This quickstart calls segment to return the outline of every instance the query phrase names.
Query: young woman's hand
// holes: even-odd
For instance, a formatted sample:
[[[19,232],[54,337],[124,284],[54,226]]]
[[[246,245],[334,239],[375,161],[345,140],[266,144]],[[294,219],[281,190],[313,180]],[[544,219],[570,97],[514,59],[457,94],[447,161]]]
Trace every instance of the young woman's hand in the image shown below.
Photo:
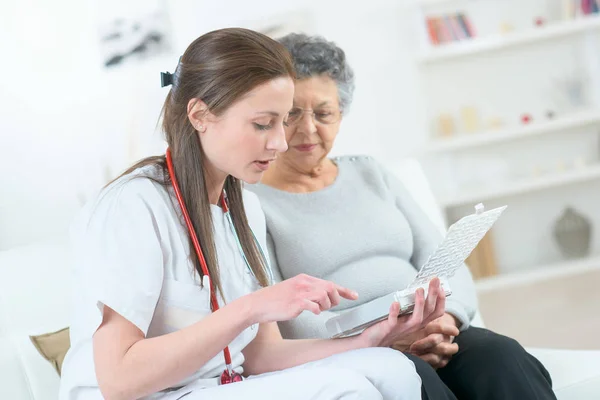
[[[400,305],[396,301],[391,305],[389,314],[387,319],[365,330],[361,335],[368,347],[388,347],[398,342],[403,338],[416,332],[422,329],[432,321],[442,316],[445,311],[445,297],[438,278],[435,278],[430,281],[427,299],[424,299],[424,293],[423,289],[418,289],[415,294],[415,303],[413,312],[409,315],[399,317]]]
[[[356,292],[338,285],[332,282],[320,279],[305,274],[301,274],[284,281],[257,291],[247,295],[252,302],[252,308],[255,315],[255,322],[261,323],[290,320],[296,317],[305,310],[318,314],[339,304],[341,298],[355,300],[359,297]]]

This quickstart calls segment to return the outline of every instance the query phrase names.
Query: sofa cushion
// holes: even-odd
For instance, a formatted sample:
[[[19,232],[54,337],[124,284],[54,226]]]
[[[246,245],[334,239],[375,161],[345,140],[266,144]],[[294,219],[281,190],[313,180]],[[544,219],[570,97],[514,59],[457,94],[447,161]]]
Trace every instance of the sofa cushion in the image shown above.
[[[390,167],[391,172],[399,179],[410,193],[414,201],[421,206],[423,212],[429,217],[432,222],[440,231],[444,236],[447,228],[445,215],[442,210],[438,205],[424,172],[419,162],[411,158],[407,158],[393,163]]]
[[[581,393],[591,393],[592,389],[597,391],[600,390],[600,363],[597,362],[600,358],[600,350],[571,350],[539,348],[528,348],[527,350],[541,362],[551,374],[554,389],[557,395],[558,399],[586,399],[597,398],[575,395]]]
[[[59,375],[61,374],[61,369],[64,358],[70,346],[69,328],[64,328],[58,331],[35,336],[29,336],[32,342],[42,357],[51,363]]]
[[[2,299],[0,312],[3,316],[4,330],[11,334],[21,333],[27,336],[56,331],[69,325],[69,314],[71,309],[70,294],[71,281],[69,248],[65,238],[24,246],[0,252],[0,295]]]

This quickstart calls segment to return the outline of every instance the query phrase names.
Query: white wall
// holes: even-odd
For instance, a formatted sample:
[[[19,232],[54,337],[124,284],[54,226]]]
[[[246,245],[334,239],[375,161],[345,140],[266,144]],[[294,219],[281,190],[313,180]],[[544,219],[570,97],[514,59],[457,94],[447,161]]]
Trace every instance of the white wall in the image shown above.
[[[379,0],[350,4],[342,0],[289,2],[275,0],[225,1],[169,0],[168,5],[172,28],[173,52],[137,65],[127,65],[106,71],[101,65],[96,32],[96,10],[104,4],[98,0],[26,0],[5,2],[0,18],[0,109],[2,113],[0,120],[0,169],[0,250],[65,232],[73,214],[88,197],[137,158],[162,152],[165,146],[155,125],[167,90],[159,87],[159,71],[173,70],[179,56],[193,39],[210,30],[230,26],[256,28],[290,13],[306,18],[308,33],[319,33],[343,46],[356,73],[357,89],[350,113],[345,119],[333,154],[368,153],[388,162],[419,151],[430,136],[431,121],[439,111],[457,112],[460,106],[476,103],[482,113],[503,116],[510,124],[518,124],[516,117],[523,109],[538,117],[546,111],[542,101],[546,95],[552,103],[547,86],[549,79],[582,63],[580,58],[559,56],[567,49],[582,55],[581,42],[570,40],[506,52],[425,67],[417,65],[414,57],[419,40],[415,36],[416,17],[393,0]],[[551,234],[551,224],[565,205],[573,204],[595,221],[599,220],[592,183],[514,198],[499,199],[487,205],[509,204],[510,211],[497,226],[496,243],[499,265],[504,271],[559,259]],[[597,144],[589,134],[573,133],[567,141],[533,141],[514,147],[508,145],[469,155],[461,153],[462,166],[428,171],[434,189],[439,192],[460,180],[460,169],[482,170],[470,156],[489,161],[503,152],[513,169],[529,170],[532,164],[553,164],[582,152],[582,148],[590,151],[589,158],[598,159]],[[501,17],[511,19],[517,28],[527,26],[532,12],[545,0],[531,0],[521,14],[511,13],[508,1],[493,0]],[[471,6],[480,23],[479,32],[493,32],[499,16],[486,13],[488,2],[457,1]],[[449,213],[450,220],[470,212],[470,207],[457,207]],[[600,235],[594,235],[594,252],[600,251]],[[531,222],[530,229],[516,229],[524,219]],[[600,104],[600,90],[596,91],[595,103]],[[496,183],[500,176],[488,180]],[[549,7],[548,16],[556,11]],[[496,79],[486,79],[491,73]]]
[[[268,15],[278,16],[288,12],[296,12],[308,15],[311,19],[308,23],[309,33],[322,35],[334,41],[344,49],[355,72],[357,85],[354,102],[349,115],[345,118],[334,152],[338,154],[367,153],[386,158],[408,153],[416,148],[422,139],[417,133],[421,112],[418,108],[417,70],[413,60],[413,50],[411,37],[414,33],[409,25],[411,18],[404,13],[405,8],[398,5],[396,0],[377,0],[366,3],[351,3],[339,0],[321,1],[311,0],[300,2],[283,2],[275,0],[261,0],[250,3],[241,1],[231,2],[215,2],[208,7],[196,5],[197,12],[193,12],[195,0],[177,1],[173,13],[176,20],[189,29],[182,29],[177,36],[177,41],[181,46],[181,51],[193,38],[206,31],[233,24],[250,28],[257,27],[252,22],[269,19]],[[194,29],[202,24],[206,29]]]
[[[136,158],[162,151],[163,145],[154,129],[166,90],[159,87],[159,71],[173,70],[178,57],[190,41],[206,31],[233,25],[254,27],[253,21],[260,21],[292,11],[309,12],[313,17],[308,26],[344,48],[356,72],[357,88],[352,110],[343,123],[335,154],[368,153],[384,159],[411,152],[424,140],[420,126],[421,111],[415,68],[409,43],[410,28],[397,2],[380,0],[354,4],[338,0],[325,2],[310,0],[303,3],[272,0],[211,2],[187,0],[168,1],[173,30],[174,52],[139,65],[128,65],[112,70],[102,69],[97,43],[95,17],[99,1],[63,0],[22,0],[4,3],[0,19],[2,47],[2,77],[0,81],[0,147],[2,151],[0,183],[0,250],[65,232],[70,218],[82,201]]]

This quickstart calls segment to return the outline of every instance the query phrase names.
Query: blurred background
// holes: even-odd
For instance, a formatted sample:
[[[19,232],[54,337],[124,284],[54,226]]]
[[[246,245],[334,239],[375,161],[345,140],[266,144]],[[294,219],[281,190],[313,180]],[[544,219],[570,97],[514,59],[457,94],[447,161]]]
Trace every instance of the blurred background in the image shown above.
[[[344,49],[356,74],[356,92],[350,112],[345,116],[333,155],[370,154],[393,168],[406,157],[417,159],[423,167],[438,204],[448,224],[473,211],[473,205],[482,201],[488,209],[508,204],[506,212],[468,260],[477,282],[483,317],[489,327],[515,337],[528,345],[570,348],[600,348],[597,343],[600,270],[600,142],[600,14],[597,0],[372,0],[365,2],[310,0],[287,2],[276,0],[243,1],[141,0],[128,1],[54,0],[3,1],[1,24],[0,132],[1,138],[0,252],[66,234],[72,215],[103,186],[137,159],[165,151],[157,121],[168,89],[160,87],[159,71],[174,71],[178,58],[190,42],[203,33],[222,27],[239,26],[258,30],[275,37],[294,31],[322,35]]]

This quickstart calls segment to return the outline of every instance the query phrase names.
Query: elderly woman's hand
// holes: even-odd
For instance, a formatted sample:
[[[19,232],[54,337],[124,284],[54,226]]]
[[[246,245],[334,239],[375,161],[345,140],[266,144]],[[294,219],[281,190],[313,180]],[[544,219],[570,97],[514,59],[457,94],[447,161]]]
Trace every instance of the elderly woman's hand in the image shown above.
[[[430,323],[425,329],[426,336],[420,340],[416,340],[408,349],[409,352],[419,357],[430,364],[435,368],[443,368],[450,360],[452,356],[458,352],[459,348],[457,344],[453,342],[454,338],[459,335],[458,322],[455,317],[447,313]]]
[[[360,336],[367,342],[365,344],[370,347],[388,347],[408,336],[423,329],[432,321],[442,316],[445,311],[445,297],[438,278],[435,278],[430,281],[427,299],[424,298],[424,293],[423,289],[417,289],[415,296],[415,303],[413,313],[399,318],[400,306],[396,301],[391,305],[389,314],[387,319],[365,330]]]

